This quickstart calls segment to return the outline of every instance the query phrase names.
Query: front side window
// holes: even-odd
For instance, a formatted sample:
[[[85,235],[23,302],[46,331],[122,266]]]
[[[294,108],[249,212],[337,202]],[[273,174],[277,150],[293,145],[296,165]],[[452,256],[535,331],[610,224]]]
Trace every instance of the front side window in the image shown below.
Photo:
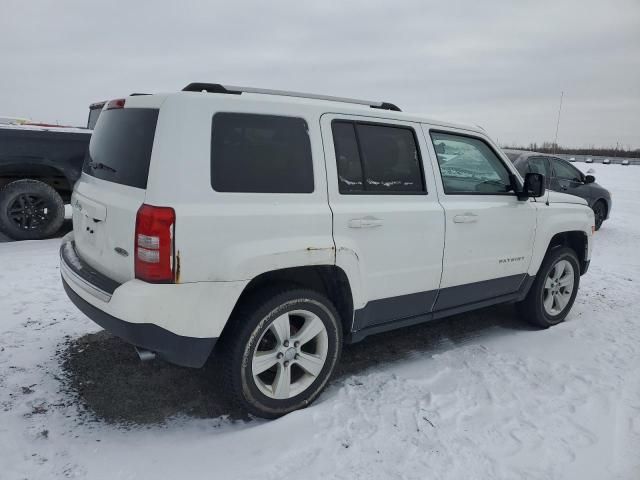
[[[503,163],[490,147],[483,141],[477,138],[460,135],[438,132],[431,132],[431,137],[437,157],[442,179],[445,194],[504,194],[510,192],[512,188],[509,172]]]
[[[211,154],[211,184],[214,190],[220,192],[269,193],[312,193],[314,189],[314,181],[311,148],[307,125],[304,119],[292,117],[236,113],[218,113],[213,116],[212,127]]]
[[[578,170],[573,167],[569,164],[563,161],[554,158],[553,160],[552,158],[553,166],[556,178],[563,180],[567,180],[577,182],[581,182],[581,175]]]
[[[353,193],[362,194],[422,194],[426,192],[422,171],[421,161],[413,129],[406,127],[346,121],[333,121],[332,126],[338,174],[339,192],[345,194]]]

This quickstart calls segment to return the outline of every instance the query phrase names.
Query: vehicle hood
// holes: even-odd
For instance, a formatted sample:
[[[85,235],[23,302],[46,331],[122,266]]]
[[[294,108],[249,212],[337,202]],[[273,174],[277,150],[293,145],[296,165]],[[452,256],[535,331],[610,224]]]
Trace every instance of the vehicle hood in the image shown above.
[[[580,197],[574,195],[548,190],[548,203],[562,203],[588,205],[588,202],[584,199]]]

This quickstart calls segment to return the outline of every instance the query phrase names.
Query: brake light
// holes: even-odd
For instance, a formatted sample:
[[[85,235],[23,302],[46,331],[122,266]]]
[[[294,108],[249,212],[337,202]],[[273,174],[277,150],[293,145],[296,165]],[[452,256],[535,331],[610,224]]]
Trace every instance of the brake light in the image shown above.
[[[125,104],[125,99],[115,99],[108,102],[107,102],[105,110],[115,109],[119,109],[124,108]]]
[[[154,283],[174,283],[174,248],[175,226],[175,211],[169,207],[159,207],[143,204],[138,210],[136,218],[135,241],[135,277],[141,280]]]

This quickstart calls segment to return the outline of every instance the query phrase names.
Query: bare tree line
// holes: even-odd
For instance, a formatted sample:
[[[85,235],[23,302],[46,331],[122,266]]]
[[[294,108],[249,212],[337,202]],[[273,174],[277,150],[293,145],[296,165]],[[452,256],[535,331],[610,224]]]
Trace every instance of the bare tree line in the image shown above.
[[[576,148],[566,147],[550,142],[545,142],[540,144],[534,143],[529,144],[527,147],[511,145],[511,146],[504,145],[502,148],[534,151],[542,153],[555,154],[571,154],[580,155],[603,156],[615,157],[640,158],[640,149],[634,149],[619,146],[613,147],[596,147],[594,146],[582,148]]]

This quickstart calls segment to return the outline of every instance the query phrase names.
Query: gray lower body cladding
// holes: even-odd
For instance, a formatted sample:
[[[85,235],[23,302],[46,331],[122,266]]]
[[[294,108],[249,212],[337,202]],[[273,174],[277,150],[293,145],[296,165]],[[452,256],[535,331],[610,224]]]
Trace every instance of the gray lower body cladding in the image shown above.
[[[147,323],[140,324],[127,322],[108,314],[92,305],[83,299],[62,279],[63,286],[69,298],[83,313],[100,326],[114,335],[135,346],[144,348],[153,352],[160,358],[168,362],[181,366],[198,368],[204,365],[217,342],[217,338],[200,338],[181,336],[153,324]]]

